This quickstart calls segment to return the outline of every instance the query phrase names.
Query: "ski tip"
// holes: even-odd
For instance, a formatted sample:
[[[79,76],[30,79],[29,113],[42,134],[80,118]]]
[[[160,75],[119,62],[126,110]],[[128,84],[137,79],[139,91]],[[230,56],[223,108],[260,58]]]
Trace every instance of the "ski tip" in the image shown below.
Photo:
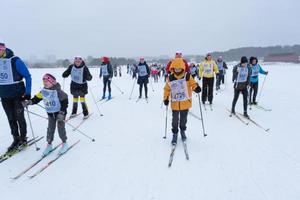
[[[267,132],[271,131],[270,130],[269,128],[264,130]]]
[[[95,139],[93,137],[92,142],[95,142]]]

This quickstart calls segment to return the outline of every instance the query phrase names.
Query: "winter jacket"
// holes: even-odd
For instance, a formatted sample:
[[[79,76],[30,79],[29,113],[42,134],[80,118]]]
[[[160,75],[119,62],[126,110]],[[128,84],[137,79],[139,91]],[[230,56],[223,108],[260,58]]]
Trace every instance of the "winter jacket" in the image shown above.
[[[72,70],[73,66],[75,69],[82,69],[83,71],[82,77],[79,78],[82,78],[82,83],[78,83],[72,80],[71,82],[70,89],[72,95],[77,96],[83,96],[87,94],[88,92],[88,86],[87,81],[88,81],[92,80],[92,76],[88,68],[83,61],[82,64],[78,67],[74,64],[70,65],[66,71],[64,73],[63,71],[62,77],[65,78],[69,76],[70,74],[72,77]]]
[[[150,69],[146,62],[142,63],[139,63],[137,67],[138,78],[137,81],[138,84],[145,84],[143,83],[147,84],[149,81],[148,79],[150,75]],[[146,68],[146,70],[145,75],[141,75],[141,66],[145,66]]]
[[[248,66],[248,63],[246,67],[242,67],[241,64],[237,64],[239,65],[234,66],[233,71],[232,81],[234,82],[234,88],[239,90],[243,90],[247,89],[248,84],[249,86],[250,81],[251,69],[249,65]],[[247,77],[244,77],[245,80],[241,82],[239,80],[241,69],[245,69],[245,68],[247,69],[247,73],[244,75]],[[243,79],[242,77],[241,79]]]
[[[31,99],[32,103],[32,104],[36,104],[40,102],[40,101],[44,99],[43,93],[44,94],[46,93],[42,90],[56,90],[57,92],[57,96],[58,100],[60,103],[60,109],[57,113],[60,111],[64,112],[65,115],[67,113],[68,101],[68,95],[64,92],[61,89],[61,87],[59,83],[56,84],[50,88],[44,88]],[[50,102],[44,101],[45,105],[49,103],[51,105],[53,104]],[[52,114],[54,113],[49,113],[48,111],[48,114]],[[48,107],[47,106],[47,105],[44,106]],[[54,100],[56,100],[55,98]]]
[[[215,62],[216,61],[210,60],[212,61],[208,61],[206,58],[202,63],[200,63],[199,71],[199,75],[202,79],[203,77],[208,78],[212,78],[214,77],[214,73],[218,74],[219,72],[218,67]]]
[[[252,73],[251,72],[250,82],[253,83],[257,83],[259,80],[259,73],[262,74],[266,75],[267,73],[267,72],[263,70],[261,66],[258,64],[257,64],[253,66],[251,65],[250,65]]]
[[[24,63],[19,57],[15,57],[13,51],[7,48],[6,47],[6,51],[3,57],[0,57],[0,68],[1,72],[0,76],[0,97],[3,98],[11,98],[20,97],[25,94],[31,95],[31,88],[32,82],[31,75],[28,70],[28,69]],[[12,81],[15,83],[11,84],[4,84],[6,83],[1,84],[3,80],[2,76],[6,76],[10,73],[4,72],[3,72],[2,68],[5,66],[3,65],[5,62],[8,58],[11,63]],[[22,81],[24,77],[26,82],[26,88],[23,81]]]

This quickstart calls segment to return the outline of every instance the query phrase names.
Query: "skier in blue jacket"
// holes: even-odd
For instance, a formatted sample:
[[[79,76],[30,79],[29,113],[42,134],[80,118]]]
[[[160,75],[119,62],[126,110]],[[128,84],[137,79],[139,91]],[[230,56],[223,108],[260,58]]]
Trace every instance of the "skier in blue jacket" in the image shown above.
[[[13,138],[13,142],[8,148],[8,152],[12,151],[16,149],[20,146],[27,146],[27,126],[26,121],[24,115],[24,109],[21,101],[27,100],[31,98],[31,75],[23,61],[18,57],[14,56],[14,52],[6,47],[4,42],[0,40],[0,96],[3,108],[6,114],[10,127]],[[26,83],[25,85],[22,79],[25,79]]]
[[[250,84],[250,88],[249,103],[252,104],[257,105],[256,98],[258,91],[259,74],[262,74],[267,75],[268,73],[268,71],[264,71],[260,65],[258,63],[258,59],[255,57],[250,57],[250,63],[251,71]]]

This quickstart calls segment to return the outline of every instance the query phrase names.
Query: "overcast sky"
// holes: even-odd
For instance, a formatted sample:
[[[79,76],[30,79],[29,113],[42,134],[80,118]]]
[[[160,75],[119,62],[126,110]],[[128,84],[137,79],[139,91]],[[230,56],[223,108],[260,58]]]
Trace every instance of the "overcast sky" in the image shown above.
[[[2,17],[1,22],[0,37],[4,38],[7,46],[13,49],[17,55],[26,58],[35,55],[41,58],[48,54],[55,54],[58,58],[71,57],[75,55],[110,56],[124,56],[128,57],[141,56],[173,55],[175,51],[179,50],[186,54],[204,54],[210,51],[221,51],[239,47],[252,46],[287,45],[300,44],[300,0],[181,0],[53,0],[49,1],[27,0],[0,0],[0,12]]]

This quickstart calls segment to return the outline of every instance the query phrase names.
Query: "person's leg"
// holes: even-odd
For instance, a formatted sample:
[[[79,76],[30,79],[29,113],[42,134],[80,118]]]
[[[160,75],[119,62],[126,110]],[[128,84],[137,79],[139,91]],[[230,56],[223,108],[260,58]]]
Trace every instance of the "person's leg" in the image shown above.
[[[248,93],[247,89],[243,90],[242,89],[243,98],[243,102],[244,114],[245,116],[245,112],[247,115],[247,103]]]
[[[54,140],[54,135],[56,127],[56,119],[54,115],[55,114],[49,114],[48,117],[48,121],[47,136],[47,140],[48,144],[52,144],[53,138]]]
[[[211,104],[212,104],[213,98],[213,91],[214,87],[213,89],[214,83],[214,78],[209,78],[208,81],[208,99],[210,103]]]
[[[254,89],[253,98],[253,103],[256,104],[257,103],[256,100],[257,95],[258,91],[258,82],[257,82],[253,84],[253,91]]]
[[[73,95],[73,106],[71,115],[75,115],[77,113],[78,105],[78,96]]]
[[[180,129],[181,137],[184,142],[186,139],[185,131],[186,131],[187,118],[188,114],[188,110],[181,110],[180,113],[180,126],[179,124]]]
[[[249,104],[252,104],[253,103],[253,99],[252,96],[253,98],[253,93],[254,87],[253,83],[250,83],[250,87],[249,98],[248,97],[249,101]]]
[[[103,92],[102,99],[106,98],[105,97],[106,90],[108,79],[104,77],[103,78]]]
[[[240,91],[236,89],[234,89],[234,96],[232,104],[231,113],[235,114],[235,108],[239,95]]]
[[[145,80],[144,84],[145,94],[145,98],[148,98],[148,89],[147,84],[148,84]]]
[[[86,102],[85,100],[85,96],[80,96],[80,101],[81,103],[84,116],[87,116],[89,114]]]
[[[14,100],[14,110],[18,126],[19,126],[20,138],[20,143],[25,144],[27,143],[27,137],[26,139],[27,131],[27,126],[24,114],[24,107],[23,107],[21,99],[18,99],[18,98]]]
[[[63,121],[58,121],[57,124],[59,136],[62,142],[65,143],[66,143],[67,139],[65,126],[65,122]]]
[[[139,98],[142,98],[142,91],[143,83],[140,83],[139,86]]]
[[[179,115],[179,111],[175,110],[172,110],[172,131],[173,135],[172,144],[176,144],[177,143],[178,131]]]
[[[208,87],[207,78],[203,77],[202,82],[202,103],[204,104],[206,102],[207,98],[207,91]]]

